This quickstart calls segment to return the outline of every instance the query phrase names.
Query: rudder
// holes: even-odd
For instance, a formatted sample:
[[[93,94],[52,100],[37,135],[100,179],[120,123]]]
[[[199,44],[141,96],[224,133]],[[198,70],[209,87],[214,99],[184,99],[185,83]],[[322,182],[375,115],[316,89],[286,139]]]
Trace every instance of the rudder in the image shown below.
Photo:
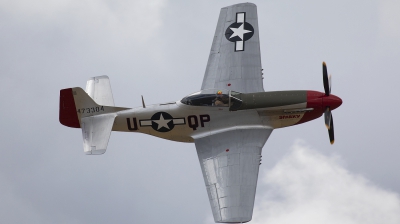
[[[60,90],[60,98],[59,115],[59,119],[60,123],[66,126],[74,128],[80,128],[80,123],[78,117],[74,99],[73,94],[72,88],[67,88],[69,89],[64,89]]]

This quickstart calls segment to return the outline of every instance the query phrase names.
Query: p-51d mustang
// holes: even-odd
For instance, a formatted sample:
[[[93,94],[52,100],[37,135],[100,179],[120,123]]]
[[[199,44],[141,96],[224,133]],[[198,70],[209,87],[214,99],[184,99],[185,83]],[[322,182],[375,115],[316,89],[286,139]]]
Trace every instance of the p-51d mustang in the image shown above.
[[[307,122],[317,118],[324,114],[325,124],[328,129],[330,143],[334,143],[333,121],[331,111],[340,106],[343,100],[331,94],[330,79],[327,74],[326,64],[323,62],[323,82],[325,92],[299,90],[264,92],[263,84],[256,5],[249,3],[244,3],[222,8],[220,14],[201,90],[175,102],[151,105],[134,108],[115,107],[108,76],[94,77],[88,80],[85,91],[79,87],[60,90],[60,123],[66,126],[82,129],[84,152],[89,155],[97,155],[105,153],[111,131],[135,132],[147,134],[174,141],[195,143],[215,222],[221,223],[246,222],[251,221],[262,149],[272,130]]]

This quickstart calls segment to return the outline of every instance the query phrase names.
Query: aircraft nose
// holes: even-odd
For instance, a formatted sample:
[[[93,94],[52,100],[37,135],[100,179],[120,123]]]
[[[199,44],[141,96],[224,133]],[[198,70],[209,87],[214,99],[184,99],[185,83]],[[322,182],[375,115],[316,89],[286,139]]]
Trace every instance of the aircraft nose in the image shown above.
[[[342,103],[343,102],[342,99],[332,94],[331,94],[328,96],[323,97],[323,106],[326,107],[330,107],[331,110],[333,110],[339,107]]]

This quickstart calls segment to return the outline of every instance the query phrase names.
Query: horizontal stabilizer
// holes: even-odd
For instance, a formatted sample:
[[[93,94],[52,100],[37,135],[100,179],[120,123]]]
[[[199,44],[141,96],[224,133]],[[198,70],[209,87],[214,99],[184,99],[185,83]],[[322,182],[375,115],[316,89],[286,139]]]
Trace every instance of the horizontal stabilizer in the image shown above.
[[[111,88],[110,81],[108,76],[96,76],[98,77],[93,77],[88,80],[87,83],[86,88],[86,92],[97,104],[105,106],[114,106],[114,102],[112,93]]]
[[[81,123],[83,140],[84,152],[88,155],[97,155],[104,154],[106,150],[112,129],[115,117],[117,116],[116,113],[108,113],[110,114],[105,114],[87,117],[81,118]]]

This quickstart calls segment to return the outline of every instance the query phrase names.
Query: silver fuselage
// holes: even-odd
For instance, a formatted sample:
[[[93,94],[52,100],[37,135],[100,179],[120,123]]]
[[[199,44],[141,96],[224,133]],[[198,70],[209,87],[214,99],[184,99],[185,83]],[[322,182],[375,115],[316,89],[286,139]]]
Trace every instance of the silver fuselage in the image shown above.
[[[170,103],[149,105],[145,108],[141,107],[131,109],[118,112],[113,127],[112,131],[131,132],[137,132],[151,135],[170,140],[182,142],[194,142],[194,138],[199,138],[231,130],[240,129],[275,129],[295,125],[301,120],[306,112],[288,113],[284,111],[295,109],[306,109],[307,102],[276,107],[262,108],[233,111],[229,111],[229,107],[207,107],[186,105],[179,101]],[[174,125],[168,132],[161,132],[157,130],[158,127],[153,128],[148,122],[155,113],[164,112],[169,114],[175,119],[184,119],[184,124]],[[210,119],[203,119],[208,115]],[[154,123],[152,124],[158,126],[158,124]]]

